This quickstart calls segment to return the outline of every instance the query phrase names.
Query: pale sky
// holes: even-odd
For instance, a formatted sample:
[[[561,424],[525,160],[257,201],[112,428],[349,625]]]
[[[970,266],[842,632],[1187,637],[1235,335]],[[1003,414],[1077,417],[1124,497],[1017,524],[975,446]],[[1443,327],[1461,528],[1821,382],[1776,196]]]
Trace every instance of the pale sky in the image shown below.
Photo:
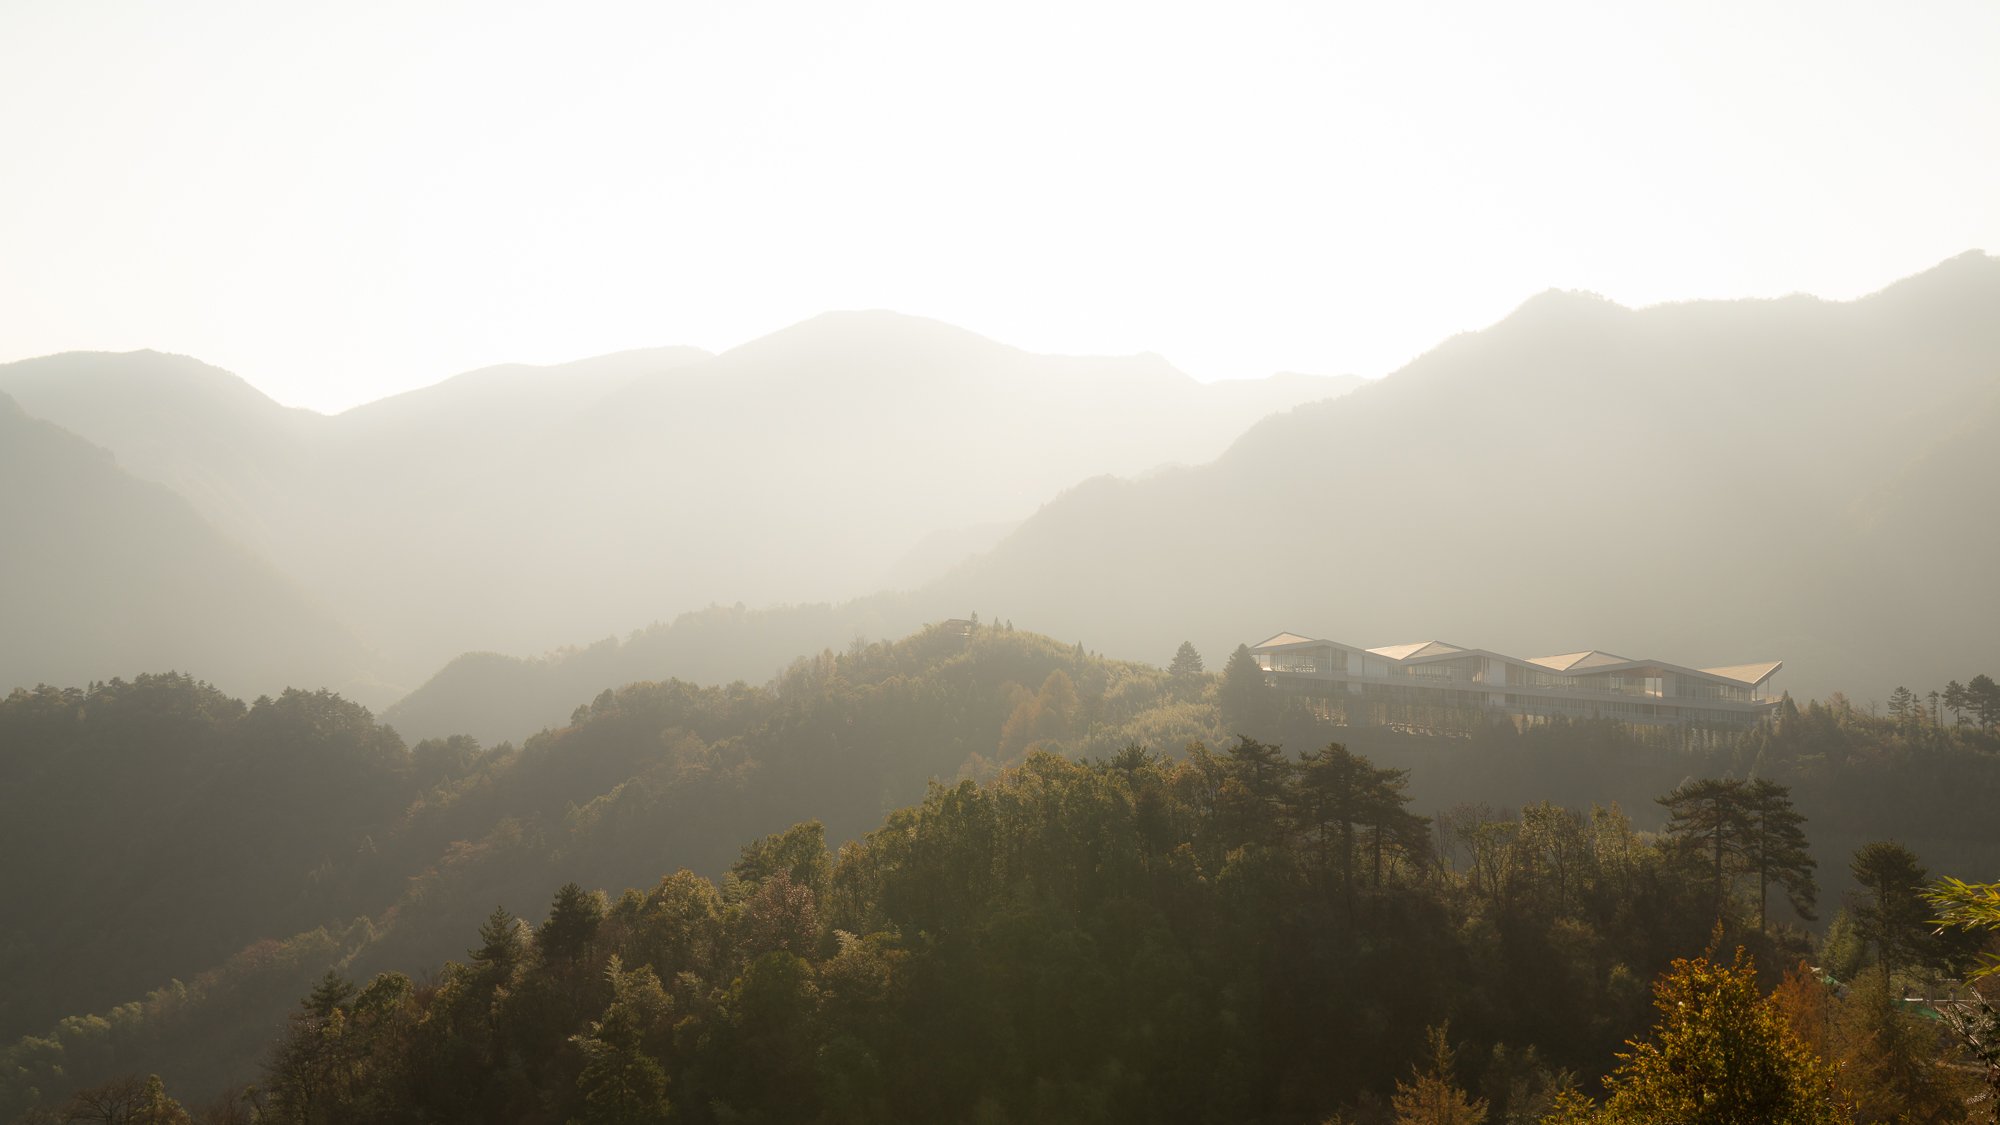
[[[332,411],[494,362],[557,362],[629,347],[685,343],[720,350],[831,308],[885,308],[935,317],[1038,352],[1158,353],[1202,379],[1297,371],[1380,375],[1547,287],[1590,289],[1627,304],[1799,292],[1851,298],[1973,247],[2000,251],[2000,2],[1568,4],[1106,3],[503,3],[0,0],[0,361],[74,349],[181,351],[235,371],[281,402]]]

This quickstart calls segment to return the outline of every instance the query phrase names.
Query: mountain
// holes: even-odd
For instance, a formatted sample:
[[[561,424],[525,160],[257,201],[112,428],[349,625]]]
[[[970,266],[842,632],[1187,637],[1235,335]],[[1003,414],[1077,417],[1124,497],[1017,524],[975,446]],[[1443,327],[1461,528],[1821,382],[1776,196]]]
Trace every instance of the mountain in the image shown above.
[[[1456,337],[1375,386],[1264,420],[1213,464],[1140,482],[1096,480],[1051,503],[995,550],[926,592],[940,604],[992,607],[1120,654],[1166,654],[1185,636],[1213,652],[1286,628],[1372,646],[1435,637],[1523,655],[1603,648],[1698,666],[1784,658],[1792,691],[1882,699],[1896,682],[1935,686],[1982,671],[2000,601],[1989,581],[2000,547],[1990,518],[2000,364],[2000,261],[1975,251],[1858,301],[1784,300],[1681,303],[1634,311],[1586,294],[1544,293],[1492,328]]]
[[[293,681],[346,685],[364,670],[368,656],[359,642],[273,566],[202,519],[180,495],[121,470],[109,453],[54,425],[29,417],[13,399],[0,394],[0,478],[9,482],[0,503],[0,637],[0,687],[86,682],[170,668],[198,667],[215,682],[245,694],[277,692]]]
[[[190,503],[206,519],[234,539],[267,554],[281,549],[295,534],[288,514],[317,507],[312,495],[311,455],[326,433],[327,419],[313,412],[280,406],[236,375],[185,356],[138,350],[130,353],[68,353],[0,365],[0,392],[12,396],[29,415],[50,421],[115,454],[120,467],[142,479],[167,486]]]
[[[790,650],[831,646],[977,610],[1125,657],[1164,662],[1184,638],[1214,658],[1284,628],[1370,646],[1435,638],[1530,656],[1599,648],[1701,667],[1782,658],[1781,686],[1803,696],[1843,691],[1866,703],[1901,683],[1923,690],[1989,670],[1992,648],[1982,623],[2000,618],[2000,596],[1989,579],[2000,559],[2000,526],[1986,516],[2000,458],[2000,260],[1974,251],[1859,300],[1784,299],[1693,302],[1633,310],[1589,294],[1548,291],[1489,328],[1456,336],[1394,374],[1334,400],[1306,404],[1260,421],[1210,465],[1162,468],[1134,480],[1101,475],[1060,493],[989,552],[903,594],[659,624],[628,639],[530,661],[490,656],[451,668],[392,712],[432,734],[484,723],[492,736],[517,737],[554,722],[589,694],[590,675],[609,685],[672,674],[704,679],[770,675]]]
[[[32,412],[108,447],[132,473],[182,491],[202,514],[340,611],[344,622],[381,654],[380,675],[410,685],[460,651],[536,652],[712,605],[828,602],[931,579],[992,539],[959,548],[932,537],[954,529],[1010,524],[1077,479],[1209,459],[1267,411],[1348,391],[1356,380],[1291,376],[1204,386],[1153,356],[1103,358],[1036,356],[934,321],[877,312],[826,314],[716,356],[680,347],[624,353],[553,367],[487,368],[329,418],[278,406],[235,377],[188,359],[148,353],[61,356],[0,367],[0,392],[19,388]]]

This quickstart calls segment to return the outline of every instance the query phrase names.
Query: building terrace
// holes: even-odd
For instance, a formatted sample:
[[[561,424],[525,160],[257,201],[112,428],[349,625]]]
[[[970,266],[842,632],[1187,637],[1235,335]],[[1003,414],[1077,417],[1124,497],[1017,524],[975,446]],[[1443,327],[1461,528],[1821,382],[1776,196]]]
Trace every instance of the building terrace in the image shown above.
[[[1318,706],[1340,712],[1351,721],[1390,723],[1410,721],[1410,714],[1441,709],[1488,712],[1531,723],[1558,717],[1611,719],[1636,724],[1741,729],[1755,725],[1776,708],[1780,697],[1772,685],[1782,661],[1697,669],[1652,659],[1632,659],[1596,650],[1526,658],[1434,641],[1366,649],[1284,631],[1251,647],[1251,655],[1278,688],[1311,697]]]

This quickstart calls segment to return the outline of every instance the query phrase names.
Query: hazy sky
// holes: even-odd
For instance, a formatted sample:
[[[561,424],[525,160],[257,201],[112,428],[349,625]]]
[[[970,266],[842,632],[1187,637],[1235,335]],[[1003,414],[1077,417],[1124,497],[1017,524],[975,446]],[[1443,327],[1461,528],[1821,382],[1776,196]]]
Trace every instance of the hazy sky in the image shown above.
[[[627,347],[687,343],[720,350],[827,309],[881,307],[936,317],[1036,351],[1156,352],[1204,379],[1292,370],[1383,374],[1455,331],[1490,323],[1536,290],[1585,287],[1632,305],[1699,296],[1859,294],[1969,248],[2000,246],[2000,3],[1353,4],[814,3],[296,3],[279,0],[0,0],[0,360],[80,348],[182,351],[234,370],[283,402],[333,410],[495,361],[554,362]]]

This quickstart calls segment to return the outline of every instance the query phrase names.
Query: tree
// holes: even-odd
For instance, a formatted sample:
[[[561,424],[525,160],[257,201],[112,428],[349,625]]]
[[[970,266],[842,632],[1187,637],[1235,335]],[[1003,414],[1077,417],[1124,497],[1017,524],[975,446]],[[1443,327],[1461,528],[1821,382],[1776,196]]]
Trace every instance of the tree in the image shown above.
[[[1804,819],[1791,804],[1788,788],[1766,779],[1749,781],[1744,791],[1748,814],[1745,864],[1759,879],[1759,931],[1768,930],[1768,893],[1774,881],[1786,891],[1791,906],[1803,919],[1813,920],[1818,888],[1812,872],[1817,865],[1811,857],[1802,827]]]
[[[1355,867],[1360,832],[1369,833],[1375,885],[1380,887],[1385,857],[1392,851],[1418,856],[1429,845],[1428,819],[1408,813],[1407,770],[1377,767],[1365,757],[1351,753],[1341,743],[1330,743],[1326,748],[1303,757],[1291,818],[1312,837],[1315,865],[1323,878],[1337,868],[1344,901],[1351,907],[1356,880]]]
[[[1967,702],[1982,729],[1991,729],[2000,724],[2000,686],[1988,675],[1982,674],[1974,677],[1966,686]]]
[[[1885,978],[1923,954],[1930,915],[1921,893],[1928,876],[1923,866],[1907,848],[1891,841],[1874,841],[1857,850],[1850,864],[1850,872],[1869,897],[1855,911],[1864,937],[1874,946]]]
[[[1914,720],[1916,705],[1916,695],[1905,686],[1899,685],[1890,692],[1888,707],[1892,718],[1900,725],[1908,725]]]
[[[524,951],[520,921],[503,907],[498,905],[482,924],[479,931],[481,946],[469,953],[473,968],[482,976],[494,982],[505,983],[520,962]]]
[[[1584,1111],[1572,1100],[1554,1120],[1622,1125],[1833,1125],[1846,1119],[1835,1092],[1835,1072],[1791,1035],[1777,1006],[1759,995],[1754,967],[1739,947],[1731,964],[1723,964],[1706,957],[1676,960],[1654,985],[1655,1005],[1660,1017],[1647,1041],[1635,1043],[1606,1082],[1607,1100],[1600,1110]]]
[[[536,944],[543,964],[574,965],[583,955],[604,917],[605,905],[601,896],[584,891],[572,881],[559,889],[553,901],[549,917],[536,932]]]
[[[1271,845],[1282,841],[1286,828],[1281,812],[1293,769],[1280,747],[1259,742],[1246,736],[1238,736],[1236,744],[1229,749],[1224,760],[1223,783],[1217,795],[1218,812],[1223,816],[1224,830],[1231,844],[1252,843]]]
[[[1936,916],[1931,920],[1938,925],[1966,931],[2000,930],[2000,883],[1973,884],[1951,877],[1944,877],[1931,885],[1923,894]],[[1974,980],[2000,974],[2000,955],[1980,953],[1978,966],[1968,974],[1968,979]]]
[[[1834,1051],[1840,1067],[1842,1093],[1852,1101],[1858,1122],[1895,1122],[1899,1125],[1944,1125],[1965,1120],[1966,1091],[1963,1074],[1942,1064],[1936,1024],[1900,1009],[1900,989],[1892,993],[1885,979],[1868,973],[1856,982],[1842,1002],[1834,1027]]]
[[[1955,680],[1948,683],[1942,694],[1942,700],[1944,707],[1953,713],[1954,724],[1962,722],[1964,712],[1971,708],[1971,697],[1964,685]]]
[[[1392,1102],[1396,1125],[1484,1125],[1488,1115],[1488,1103],[1483,1099],[1472,1099],[1455,1084],[1455,1055],[1448,1044],[1448,1023],[1426,1029],[1426,1038],[1429,1049],[1428,1065],[1413,1067],[1412,1081],[1398,1080]]]
[[[340,976],[336,970],[328,969],[306,999],[302,1001],[302,1008],[311,1015],[323,1019],[331,1016],[335,1010],[346,1006],[355,994],[356,989],[353,983]]]
[[[1744,842],[1752,823],[1743,782],[1733,779],[1692,779],[1657,801],[1669,810],[1668,837],[1681,847],[1705,854],[1710,862],[1714,918],[1724,917],[1733,866],[1744,853]]]
[[[1190,641],[1183,641],[1179,647],[1168,668],[1168,673],[1174,680],[1183,682],[1195,680],[1204,674],[1203,660]]]
[[[800,822],[782,833],[773,834],[743,848],[739,858],[729,871],[745,898],[778,872],[785,872],[794,884],[809,888],[816,894],[824,894],[831,876],[832,860],[826,848],[824,826],[819,820]]]
[[[80,1091],[73,1095],[57,1120],[80,1125],[192,1125],[192,1118],[176,1101],[167,1095],[158,1076],[154,1075],[142,1080],[134,1076],[119,1079]]]
[[[613,996],[601,1020],[592,1025],[588,1034],[572,1037],[586,1060],[576,1083],[585,1108],[578,1125],[653,1125],[668,1119],[667,1074],[646,1049],[647,1039],[657,1037],[670,1021],[670,1003],[652,969],[646,965],[626,973],[615,954],[606,969]]]
[[[1980,1068],[1995,1125],[2000,1125],[2000,1009],[1979,990],[1970,990],[1970,1000],[1958,1005],[1941,1005],[1936,1009],[1946,1026]],[[1938,924],[1965,932],[2000,929],[2000,883],[1972,884],[1946,876],[1924,893],[1937,915]],[[2000,957],[1989,952],[1980,954],[1978,966],[1968,974],[1968,982],[2000,974]]]
[[[1226,664],[1218,699],[1221,720],[1224,728],[1234,733],[1260,733],[1268,721],[1272,708],[1272,691],[1261,668],[1246,645],[1239,645]]]

